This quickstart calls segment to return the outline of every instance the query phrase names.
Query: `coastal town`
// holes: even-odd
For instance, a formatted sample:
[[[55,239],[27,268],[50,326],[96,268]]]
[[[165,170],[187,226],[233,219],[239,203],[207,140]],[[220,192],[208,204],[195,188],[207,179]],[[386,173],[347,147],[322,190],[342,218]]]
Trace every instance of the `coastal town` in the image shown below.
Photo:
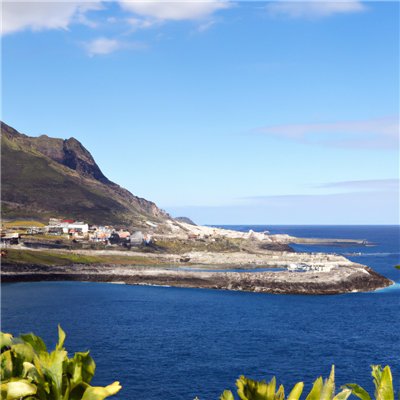
[[[243,232],[215,227],[199,226],[191,223],[168,219],[157,224],[150,221],[142,221],[142,230],[130,230],[109,226],[91,225],[83,221],[78,221],[50,218],[48,225],[26,221],[3,223],[1,234],[2,260],[2,282],[54,280],[70,280],[147,285],[190,287],[272,293],[311,294],[335,294],[374,290],[392,285],[392,281],[378,274],[370,268],[352,261],[338,253],[298,252],[290,246],[297,243],[316,244],[333,244],[337,247],[373,245],[365,240],[298,238],[285,234],[272,234],[268,231],[258,232],[253,231]]]

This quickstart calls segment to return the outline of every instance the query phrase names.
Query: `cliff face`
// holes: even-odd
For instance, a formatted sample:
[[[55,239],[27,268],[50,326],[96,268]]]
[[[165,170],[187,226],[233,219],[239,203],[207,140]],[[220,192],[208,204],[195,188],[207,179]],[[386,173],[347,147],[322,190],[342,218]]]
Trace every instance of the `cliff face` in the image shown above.
[[[31,147],[56,162],[78,172],[78,174],[86,178],[91,178],[105,184],[113,184],[104,175],[98,167],[90,153],[85,149],[81,143],[74,138],[66,139],[66,140],[50,138],[46,136],[41,136],[37,138],[31,138]]]
[[[45,221],[50,216],[86,220],[92,223],[117,225],[126,227],[137,225],[142,219],[164,219],[169,218],[168,214],[158,208],[153,202],[137,197],[106,178],[87,149],[78,140],[71,138],[66,140],[51,138],[45,135],[38,137],[30,137],[20,133],[3,122],[1,127],[2,149],[2,180],[1,184],[2,216],[9,219],[32,218]]]

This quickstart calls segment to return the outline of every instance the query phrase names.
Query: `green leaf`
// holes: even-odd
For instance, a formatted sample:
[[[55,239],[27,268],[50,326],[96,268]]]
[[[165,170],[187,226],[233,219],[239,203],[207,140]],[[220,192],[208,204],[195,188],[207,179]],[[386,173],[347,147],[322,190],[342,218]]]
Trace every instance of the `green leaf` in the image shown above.
[[[61,329],[60,325],[58,325],[59,341],[59,342],[56,346],[56,350],[62,350],[64,349],[63,346],[66,335],[64,331]]]
[[[374,378],[375,389],[376,387],[375,394],[375,398],[379,397],[378,396],[378,392],[377,392],[379,387],[382,373],[382,367],[379,365],[372,365],[372,375],[375,379]]]
[[[341,387],[340,389],[342,389],[346,387],[351,388],[353,394],[363,400],[371,400],[371,398],[370,396],[363,388],[356,384],[352,383],[348,383]]]
[[[18,343],[20,344],[13,345],[11,349],[12,352],[15,357],[23,361],[32,362],[33,358],[34,358],[35,354],[34,350],[30,344],[26,343]]]
[[[1,385],[1,400],[18,400],[23,397],[28,396],[35,394],[37,390],[36,386],[25,380],[15,380]]]
[[[71,383],[72,387],[71,390],[76,386],[82,382],[89,383],[94,375],[95,371],[95,364],[91,356],[89,356],[89,351],[86,353],[75,353],[73,360],[68,360],[67,365],[65,369],[66,372],[71,375]]]
[[[69,396],[69,400],[81,400],[86,389],[90,387],[91,386],[85,383],[82,383],[78,385],[73,389],[72,389]]]
[[[12,345],[11,352],[13,367],[13,377],[22,377],[23,365],[24,362],[32,362],[35,356],[35,351],[29,343],[22,342],[15,345]]]
[[[376,399],[379,400],[394,400],[394,396],[392,380],[392,375],[389,366],[386,366],[380,376],[379,386],[378,387]]]
[[[319,400],[321,396],[322,391],[324,384],[323,386],[323,381],[322,377],[320,377],[314,382],[313,386],[312,390],[311,390],[306,399],[307,400]]]
[[[20,335],[20,338],[25,342],[30,344],[36,352],[40,353],[43,352],[47,352],[47,349],[45,344],[41,338],[36,336],[31,333],[24,335]]]
[[[280,386],[278,390],[275,394],[274,396],[274,400],[284,400],[284,389],[283,385],[280,385]]]
[[[300,383],[297,383],[289,395],[287,399],[288,400],[298,400],[300,397],[303,390],[304,385],[303,382],[298,382]]]
[[[220,397],[221,400],[235,400],[233,395],[231,391],[225,390],[221,396]]]
[[[347,400],[348,396],[349,397],[351,393],[352,395],[352,390],[348,389],[344,389],[343,391],[336,395],[333,399],[334,400]]]
[[[329,379],[326,382],[323,388],[320,400],[331,400],[333,396],[334,392],[334,366],[332,366],[332,368]]]
[[[1,381],[3,381],[7,379],[11,379],[13,375],[13,364],[12,362],[11,351],[10,350],[3,352],[1,355],[0,363],[1,367]]]
[[[239,388],[237,392],[239,396],[242,400],[283,400],[284,394],[283,386],[281,386],[275,395],[276,381],[275,377],[266,385],[265,381],[259,382],[241,376],[239,380],[237,380],[236,384]]]
[[[3,352],[3,349],[11,348],[12,344],[12,335],[3,333],[1,332],[0,340],[1,344],[1,352]]]
[[[60,399],[62,395],[62,385],[63,365],[67,355],[67,352],[62,350],[55,350],[51,352],[50,357],[46,360],[41,360],[41,365],[45,374],[51,379],[51,389],[56,399]]]
[[[247,380],[244,376],[241,376],[236,382],[236,386],[238,386],[238,388],[237,392],[241,400],[248,400],[244,393],[244,390]]]
[[[236,382],[236,385],[239,389],[243,391],[245,386],[245,382],[246,378],[243,376],[241,376],[240,379],[239,378]]]
[[[259,392],[264,394],[265,395],[259,399],[266,400],[274,400],[276,385],[276,380],[274,376],[268,384],[263,384],[261,383],[257,386],[260,386]]]
[[[46,399],[50,391],[49,383],[45,380],[44,376],[40,373],[36,366],[27,362],[23,362],[23,368],[22,377],[27,380],[36,385],[38,390],[36,395],[41,399]]]
[[[102,400],[107,397],[116,394],[121,388],[119,382],[114,382],[114,383],[105,387],[88,387],[85,391],[82,400]]]

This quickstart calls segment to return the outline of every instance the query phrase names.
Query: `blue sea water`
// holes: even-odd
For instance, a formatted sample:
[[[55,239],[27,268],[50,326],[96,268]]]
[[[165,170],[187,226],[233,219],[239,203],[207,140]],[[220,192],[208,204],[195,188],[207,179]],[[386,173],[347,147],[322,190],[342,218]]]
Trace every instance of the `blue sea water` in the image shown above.
[[[57,338],[57,324],[61,325],[67,335],[65,345],[70,354],[90,349],[97,366],[92,384],[103,386],[119,380],[123,389],[113,398],[158,400],[169,399],[217,399],[225,389],[235,391],[235,380],[242,374],[252,379],[269,380],[275,375],[279,384],[284,384],[287,394],[298,381],[305,381],[303,399],[318,376],[328,377],[332,363],[336,368],[336,388],[347,382],[357,382],[373,395],[374,387],[370,373],[370,364],[390,365],[393,375],[395,390],[399,389],[400,365],[400,272],[392,267],[399,263],[399,226],[239,226],[237,230],[268,231],[302,237],[365,239],[380,246],[351,248],[304,246],[293,246],[297,251],[346,253],[361,252],[361,256],[351,257],[355,261],[367,265],[396,282],[393,287],[370,293],[359,293],[331,296],[302,296],[249,293],[199,289],[135,286],[92,283],[56,282],[2,284],[1,331],[15,334],[33,332],[44,339],[50,349],[54,348]]]

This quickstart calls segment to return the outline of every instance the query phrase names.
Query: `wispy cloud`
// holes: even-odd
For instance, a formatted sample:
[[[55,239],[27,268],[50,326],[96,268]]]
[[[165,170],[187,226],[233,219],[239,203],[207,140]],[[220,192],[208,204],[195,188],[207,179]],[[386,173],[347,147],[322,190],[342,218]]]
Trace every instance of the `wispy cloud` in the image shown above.
[[[395,191],[399,191],[399,179],[376,179],[372,180],[366,180],[352,181],[336,182],[324,184],[315,187],[317,188],[331,188],[346,189],[358,191],[363,190]]]
[[[301,18],[310,19],[319,19],[333,16],[339,14],[345,14],[363,12],[369,8],[359,1],[338,0],[334,2],[318,1],[306,1],[296,0],[288,2],[289,1],[278,1],[270,2],[265,7],[269,16],[274,18],[279,17],[290,19],[297,19]]]
[[[250,133],[282,136],[294,139],[307,144],[314,144],[333,147],[365,149],[399,149],[399,114],[393,114],[377,118],[364,120],[326,123],[307,123],[270,126],[253,130]]]
[[[248,198],[240,205],[208,206],[197,206],[165,207],[168,213],[173,216],[186,215],[198,224],[243,224],[247,225],[256,224],[287,224],[291,225],[298,224],[336,224],[399,224],[399,198],[398,193],[389,193],[382,191],[372,191],[368,193],[360,192],[311,195],[276,196],[260,196]]]
[[[83,44],[86,49],[89,56],[91,57],[96,54],[106,55],[119,50],[143,50],[148,47],[142,43],[138,42],[122,42],[115,39],[109,39],[104,37],[100,37],[90,42],[84,42]]]
[[[214,21],[211,21],[205,24],[200,25],[198,29],[199,32],[202,32],[210,28],[210,27],[216,23],[216,21],[212,20]]]
[[[136,18],[128,18],[126,21],[129,23],[133,31],[134,30],[140,28],[149,28],[154,25],[162,22],[155,20],[142,19]]]

